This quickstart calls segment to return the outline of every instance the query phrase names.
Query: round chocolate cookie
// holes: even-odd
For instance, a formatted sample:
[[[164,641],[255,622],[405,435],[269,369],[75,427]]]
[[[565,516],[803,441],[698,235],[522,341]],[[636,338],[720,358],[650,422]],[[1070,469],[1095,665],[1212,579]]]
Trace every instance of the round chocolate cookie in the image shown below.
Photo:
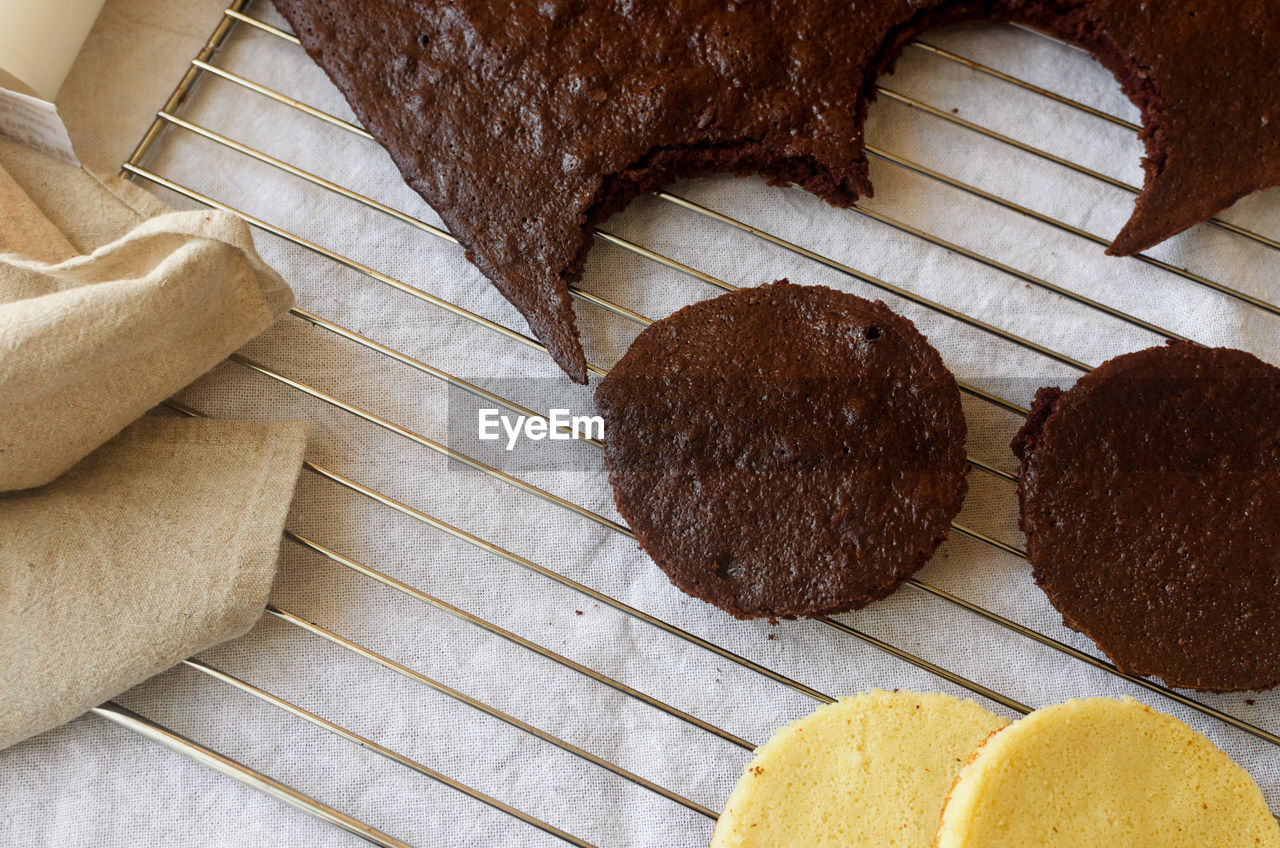
[[[1204,348],[1188,343],[1173,343],[1114,358],[1082,378],[1071,390],[1040,389],[1028,420],[1011,446],[1022,462],[1020,489],[1023,527],[1035,578],[1069,626],[1092,638],[1122,671],[1162,677],[1169,685],[1211,691],[1266,689],[1280,683],[1280,370],[1238,350]]]
[[[965,424],[956,382],[920,331],[882,304],[826,288],[793,286],[785,280],[691,305],[643,331],[598,389],[595,400],[605,420],[606,456],[617,506],[644,548],[678,588],[741,618],[811,616],[858,608],[887,595],[917,570],[945,537],[966,491]]]

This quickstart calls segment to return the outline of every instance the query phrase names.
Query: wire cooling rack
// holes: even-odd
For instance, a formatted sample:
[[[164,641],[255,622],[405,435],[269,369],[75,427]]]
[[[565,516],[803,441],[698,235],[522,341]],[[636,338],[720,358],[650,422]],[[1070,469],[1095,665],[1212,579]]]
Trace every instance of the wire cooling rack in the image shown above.
[[[514,329],[192,187],[153,164],[161,147],[179,148],[193,137],[333,195],[359,208],[444,241],[455,241],[444,229],[185,116],[184,111],[202,81],[216,79],[240,97],[247,111],[267,100],[298,113],[322,131],[373,142],[364,128],[218,63],[219,51],[232,37],[266,38],[280,51],[302,51],[295,36],[267,21],[264,9],[250,15],[250,0],[234,0],[132,154],[123,173],[203,205],[237,214],[264,233],[469,323],[474,333],[544,352],[540,342]],[[341,473],[312,456],[305,471],[376,505],[443,534],[708,654],[717,662],[782,687],[816,704],[832,701],[831,695],[662,615],[655,615]],[[517,652],[538,657],[746,752],[757,743],[579,660],[335,550],[313,534],[289,528],[286,543],[504,641]],[[707,820],[715,820],[717,810],[589,750],[582,742],[563,738],[273,602],[267,617],[329,643],[341,653],[382,667],[416,686],[423,686]],[[1091,370],[1085,361],[864,271],[681,194],[661,191],[652,198],[659,208],[674,208],[792,255],[1054,363],[1068,377]],[[190,659],[186,668],[453,790],[460,804],[481,804],[572,846],[595,844],[547,820],[553,816],[528,812],[422,761],[202,660]],[[912,579],[902,591],[927,596],[959,616],[972,617],[1258,740],[1272,756],[1280,736],[1206,698],[1172,690],[1154,681],[1125,674],[1068,637],[1053,637],[923,579]],[[238,353],[231,358],[235,364],[336,410],[627,539],[635,539],[627,526],[480,458]],[[98,714],[378,846],[403,846],[404,842],[273,777],[116,702],[95,709]],[[1062,285],[859,203],[853,213],[953,255],[1146,334],[1150,344],[1184,335]],[[299,306],[291,314],[308,325],[482,402],[530,417],[543,417],[528,406]],[[1087,229],[884,148],[870,146],[872,159],[1035,224],[1102,248],[1109,240]],[[1124,193],[1138,192],[1132,183],[1002,133],[886,86],[878,96],[950,127]],[[841,618],[823,617],[816,625],[862,643],[1015,713],[1027,713],[1032,706]],[[1134,122],[923,40],[907,49],[1089,118],[1135,132]],[[1280,306],[1149,252],[1129,260],[1271,317],[1280,316]],[[690,264],[602,228],[597,239],[717,290],[732,291],[736,286]],[[583,307],[641,327],[652,319],[583,285],[571,287]],[[1259,250],[1280,251],[1276,236],[1216,218],[1204,225]],[[990,388],[961,381],[968,401],[1018,419],[1027,409]],[[1006,557],[1026,559],[1017,544],[963,522],[952,525],[956,534]],[[989,457],[969,456],[972,472],[1008,486],[1015,477]],[[201,415],[201,411],[175,401],[168,405],[179,414]],[[471,669],[501,681],[503,668]],[[511,835],[511,844],[525,844],[523,832]],[[603,376],[605,369],[591,363],[590,373]]]

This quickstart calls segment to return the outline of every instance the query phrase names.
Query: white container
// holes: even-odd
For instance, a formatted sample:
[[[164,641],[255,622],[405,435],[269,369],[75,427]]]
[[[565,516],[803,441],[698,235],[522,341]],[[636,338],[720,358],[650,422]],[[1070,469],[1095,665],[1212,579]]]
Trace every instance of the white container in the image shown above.
[[[0,0],[0,87],[8,88],[49,101],[54,100],[102,7],[105,0]]]

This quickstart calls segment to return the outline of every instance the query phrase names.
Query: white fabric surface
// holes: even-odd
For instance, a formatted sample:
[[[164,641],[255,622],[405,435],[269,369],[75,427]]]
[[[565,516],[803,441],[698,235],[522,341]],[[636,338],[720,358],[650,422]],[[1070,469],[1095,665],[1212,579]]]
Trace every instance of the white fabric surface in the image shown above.
[[[679,594],[628,540],[233,364],[223,365],[185,395],[187,403],[217,416],[307,419],[315,461],[830,694],[897,687],[964,693],[960,688],[813,622],[740,623]],[[599,845],[696,846],[707,843],[712,823],[506,725],[269,618],[245,638],[209,653],[206,660]],[[290,528],[755,742],[815,706],[808,698],[305,472]],[[289,544],[273,598],[279,604],[710,807],[720,807],[748,753]],[[356,845],[358,841],[128,732],[89,717],[0,753],[0,843],[76,845]],[[121,702],[414,845],[559,845],[538,831],[190,670],[178,668],[128,693]],[[797,191],[772,190],[756,179],[713,178],[682,185],[679,192],[875,275],[1093,364],[1159,342],[1157,337]],[[1240,346],[1280,363],[1276,318],[1142,264],[875,160],[870,207],[1207,343]],[[523,332],[523,322],[453,246],[188,134],[172,131],[149,163],[154,170]],[[1034,706],[1078,696],[1130,694],[1192,722],[1252,772],[1280,811],[1280,753],[1277,749],[907,588],[871,609],[840,617],[852,625]],[[259,236],[260,250],[294,285],[301,307],[533,406],[591,407],[589,391],[572,386],[544,356],[271,236]],[[1108,237],[1132,206],[1129,195],[881,99],[873,108],[868,137],[875,144]],[[1126,131],[915,50],[886,85],[1129,181],[1140,179],[1140,144]],[[429,221],[437,220],[375,145],[209,78],[182,115]],[[268,365],[433,438],[447,437],[450,396],[438,381],[288,318],[245,351]],[[606,228],[738,285],[783,277],[876,295],[866,284],[650,197],[607,223]],[[933,33],[930,40],[1128,118],[1136,115],[1108,74],[1079,51],[1009,28],[971,27]],[[1093,646],[1064,628],[1021,561],[954,537],[919,576],[1084,650]],[[1071,384],[1073,370],[897,298],[883,297],[928,333],[958,377],[1025,404],[1040,384]],[[1280,254],[1204,225],[1152,252],[1272,301],[1280,301]],[[716,291],[607,245],[596,246],[583,286],[652,317]],[[483,457],[593,510],[615,515],[599,454],[586,444],[528,445],[509,458],[488,442]],[[350,116],[339,95],[295,47],[241,28],[216,63],[339,115]],[[1012,485],[975,472],[961,522],[1020,545]],[[1016,417],[967,398],[971,453],[1008,469]],[[637,328],[587,304],[577,308],[590,361],[607,366],[621,354]],[[1196,696],[1275,731],[1280,694]],[[1237,223],[1280,237],[1280,193],[1244,200],[1227,215]],[[276,20],[262,1],[251,12]]]

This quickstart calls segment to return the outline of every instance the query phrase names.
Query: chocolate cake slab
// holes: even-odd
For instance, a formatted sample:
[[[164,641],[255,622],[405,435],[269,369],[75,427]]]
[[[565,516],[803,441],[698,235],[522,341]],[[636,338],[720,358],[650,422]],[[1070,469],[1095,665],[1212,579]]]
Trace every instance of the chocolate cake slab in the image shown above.
[[[1162,677],[1168,685],[1210,691],[1261,690],[1280,684],[1280,370],[1245,352],[1181,342],[1113,358],[1066,390],[1041,389],[1012,450],[1020,457],[1021,521],[1035,578],[1069,626],[1089,636],[1123,672]]]
[[[713,171],[762,174],[776,184],[796,183],[840,207],[871,193],[863,136],[863,122],[879,75],[889,70],[908,40],[933,26],[968,20],[1020,21],[1081,45],[1108,67],[1143,113],[1146,183],[1130,220],[1110,247],[1112,253],[1131,254],[1210,217],[1245,194],[1280,183],[1280,4],[1272,0],[851,0],[598,0],[552,0],[501,3],[479,0],[273,0],[307,50],[342,91],[361,122],[390,154],[409,184],[433,206],[474,263],[518,310],[561,367],[576,381],[586,383],[586,365],[567,287],[580,277],[595,225],[639,194],[681,176]]]
[[[595,399],[605,422],[606,459],[617,506],[645,550],[678,588],[739,618],[811,616],[857,608],[888,595],[928,560],[947,533],[966,493],[965,424],[957,383],[915,325],[882,304],[826,288],[797,286],[781,281],[692,304],[644,330],[600,385]]]

